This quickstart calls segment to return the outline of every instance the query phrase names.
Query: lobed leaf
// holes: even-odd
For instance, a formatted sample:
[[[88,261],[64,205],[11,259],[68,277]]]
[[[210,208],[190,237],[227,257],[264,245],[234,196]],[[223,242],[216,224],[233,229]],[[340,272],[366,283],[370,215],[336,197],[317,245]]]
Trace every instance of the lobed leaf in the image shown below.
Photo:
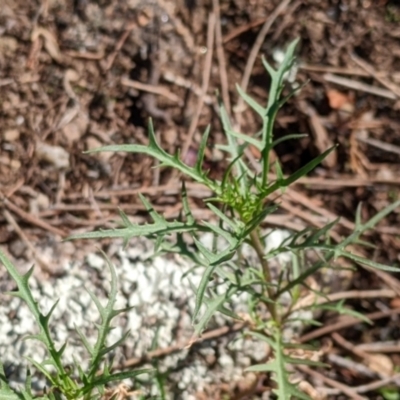
[[[90,150],[86,153],[107,152],[123,152],[145,154],[151,156],[159,161],[161,166],[165,166],[174,168],[191,178],[200,183],[202,183],[214,191],[218,191],[218,186],[211,180],[207,178],[204,172],[199,172],[197,168],[190,167],[181,161],[177,155],[172,156],[162,149],[157,142],[152,121],[150,120],[148,129],[149,139],[149,144],[148,146],[132,144],[118,145],[110,145]]]

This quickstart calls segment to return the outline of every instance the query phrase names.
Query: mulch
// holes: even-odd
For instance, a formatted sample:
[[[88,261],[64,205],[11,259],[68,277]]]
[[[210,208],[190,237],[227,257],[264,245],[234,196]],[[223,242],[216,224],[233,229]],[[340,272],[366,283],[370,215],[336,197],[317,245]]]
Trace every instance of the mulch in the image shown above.
[[[146,215],[137,193],[145,194],[157,210],[172,218],[179,214],[179,178],[170,170],[153,168],[158,164],[146,156],[118,153],[85,154],[86,150],[104,145],[128,143],[147,144],[148,117],[153,119],[158,140],[169,153],[178,151],[187,163],[193,163],[204,129],[211,124],[210,144],[207,149],[205,165],[214,177],[220,177],[227,160],[215,145],[224,142],[215,94],[218,89],[235,125],[248,135],[258,131],[261,122],[239,99],[235,85],[239,84],[257,101],[265,103],[268,95],[269,79],[262,65],[261,54],[274,65],[291,40],[299,36],[296,82],[307,85],[280,110],[275,131],[276,138],[291,133],[309,133],[308,137],[295,141],[285,141],[275,148],[273,159],[279,159],[285,174],[290,174],[334,144],[339,146],[320,166],[285,192],[281,198],[281,212],[271,218],[268,225],[297,230],[310,226],[318,227],[338,217],[340,221],[331,234],[334,241],[352,231],[358,204],[363,203],[361,214],[364,222],[398,198],[400,191],[400,121],[398,117],[400,105],[400,7],[397,1],[285,0],[281,1],[209,0],[186,1],[48,0],[29,2],[21,0],[3,0],[0,12],[0,191],[3,211],[0,216],[0,243],[16,258],[35,260],[46,274],[62,273],[41,258],[40,248],[52,246],[59,251],[58,257],[80,257],[91,247],[87,242],[73,243],[66,251],[58,242],[73,233],[113,226],[120,208],[135,221],[145,221]],[[395,274],[376,273],[359,268],[347,283],[338,284],[338,291],[357,290],[360,294],[349,301],[354,308],[366,314],[399,307],[400,282]],[[400,213],[397,209],[364,238],[376,247],[357,251],[378,262],[393,265],[400,260]],[[397,316],[390,316],[368,331],[352,327],[340,332],[347,340],[358,344],[398,340]],[[209,216],[202,200],[210,195],[204,188],[189,182],[188,191],[194,214],[202,218]],[[331,378],[350,386],[365,384],[366,379],[360,372],[342,366],[332,369]],[[363,299],[362,292],[383,287],[394,291],[391,299],[377,298]],[[328,334],[336,353],[359,355]],[[400,366],[397,346],[385,362]]]

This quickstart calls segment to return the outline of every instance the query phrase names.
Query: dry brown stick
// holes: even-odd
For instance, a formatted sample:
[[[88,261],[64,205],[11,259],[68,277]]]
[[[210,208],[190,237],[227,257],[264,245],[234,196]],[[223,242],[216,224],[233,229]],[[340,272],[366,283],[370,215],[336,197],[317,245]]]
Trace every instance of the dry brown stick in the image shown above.
[[[283,0],[275,9],[266,21],[261,29],[251,50],[245,67],[241,83],[240,85],[243,90],[246,91],[249,83],[252,70],[260,49],[264,41],[265,37],[269,31],[274,22],[278,17],[287,7],[290,4],[291,0]],[[244,109],[244,101],[239,95],[238,101],[234,109],[235,113],[241,113]]]
[[[17,234],[24,243],[29,249],[32,252],[33,256],[43,270],[53,276],[56,275],[60,275],[62,272],[50,267],[48,263],[42,258],[18,224],[14,218],[8,210],[3,210],[3,213],[7,221],[14,229]]]
[[[340,346],[347,350],[348,352],[352,353],[358,357],[363,361],[363,365],[365,369],[370,371],[371,374],[376,375],[382,379],[388,378],[393,376],[393,366],[388,359],[386,363],[378,362],[376,355],[372,355],[360,349],[337,332],[333,332],[331,335],[332,339]],[[399,384],[400,380],[397,380],[396,384]],[[381,359],[381,357],[378,358]]]
[[[346,78],[342,77],[328,73],[323,75],[324,80],[328,82],[334,83],[354,90],[361,91],[375,95],[393,100],[397,100],[397,96],[391,91],[384,89],[376,87]]]
[[[132,22],[128,23],[116,45],[114,51],[108,56],[106,64],[104,69],[107,71],[111,68],[116,58],[116,57],[123,46],[129,35],[136,25],[136,23],[135,22]]]
[[[307,71],[314,72],[327,73],[343,75],[350,75],[367,77],[371,75],[363,70],[359,69],[349,68],[337,67],[322,65],[315,65],[300,63],[299,68]],[[379,71],[375,73],[380,77],[385,77],[388,75],[387,72]]]
[[[350,327],[359,323],[362,323],[363,321],[359,319],[351,317],[346,317],[341,319],[337,322],[315,330],[300,337],[299,342],[301,343],[305,343],[309,341],[342,329]],[[372,313],[365,315],[365,317],[371,320],[375,320],[383,318],[392,316],[393,315],[400,314],[400,308],[396,308],[385,311],[380,311]]]
[[[167,88],[159,85],[155,85],[144,83],[126,78],[121,78],[121,85],[125,86],[149,93],[160,95],[182,106],[183,104],[182,99],[178,96],[173,93]]]
[[[59,203],[52,206],[50,210],[42,211],[39,216],[48,216],[51,211],[77,211],[75,212],[84,211],[93,211],[94,209],[93,204],[67,204]],[[137,204],[121,203],[117,205],[106,203],[97,203],[97,211],[112,210],[116,210],[120,209],[132,211],[139,211],[146,210],[142,204]],[[153,206],[154,210],[160,211],[165,210],[165,206]]]
[[[380,290],[353,290],[335,293],[329,294],[325,296],[318,296],[317,299],[314,293],[312,293],[312,296],[308,297],[309,295],[302,299],[293,307],[293,311],[299,309],[309,306],[348,299],[355,299],[378,298],[393,298],[397,296],[397,294],[394,290],[388,289],[382,289]]]
[[[302,0],[295,0],[293,4],[290,5],[285,12],[283,16],[282,20],[274,31],[272,38],[271,37],[272,42],[278,41],[282,36],[282,32],[289,26],[293,26],[295,23],[293,16],[293,13],[305,2]]]
[[[176,74],[173,70],[165,70],[162,75],[164,80],[173,84],[177,86],[182,87],[189,90],[194,93],[198,97],[202,97],[202,91],[201,87],[197,85],[192,81],[181,76]],[[213,105],[213,100],[212,96],[206,94],[204,97],[204,103],[208,105]]]
[[[387,272],[383,270],[378,269],[361,264],[358,264],[358,265],[379,277],[383,282],[393,290],[395,291],[398,296],[400,296],[400,283],[398,279],[394,276]],[[352,248],[350,248],[350,251],[354,254],[359,256],[362,255]]]
[[[283,198],[279,202],[280,207],[285,210],[291,214],[300,218],[305,221],[309,224],[318,228],[322,228],[326,224],[326,220],[324,221],[319,217],[309,212],[304,211],[304,210],[297,206],[295,206],[290,202]],[[336,242],[340,242],[341,238],[338,233],[331,230],[329,234]],[[314,204],[315,208],[318,207]],[[311,204],[309,207],[311,208]]]
[[[88,204],[80,204],[72,205],[58,204],[48,210],[40,212],[40,216],[47,217],[66,211],[93,211],[93,206]],[[143,205],[127,203],[121,204],[116,205],[112,204],[98,204],[98,210],[105,210],[117,211],[121,210],[126,213],[131,212],[146,211]],[[161,212],[168,218],[178,218],[182,207],[180,203],[175,205],[168,208],[164,206],[159,206],[153,205],[153,207],[156,211]],[[210,219],[214,214],[209,210],[202,208],[194,208],[190,210],[196,218],[205,219]],[[92,224],[97,224],[98,220],[94,220]],[[140,218],[136,217],[138,221],[142,221]],[[115,221],[115,217],[111,220]]]
[[[369,74],[384,86],[391,91],[398,97],[400,97],[400,88],[392,82],[391,82],[384,77],[380,76],[375,69],[364,60],[359,57],[354,53],[350,53],[350,55],[351,59]]]
[[[299,63],[299,69],[304,69],[305,71],[326,73],[342,75],[368,76],[370,76],[370,74],[360,69],[336,67],[333,67],[329,65],[316,65]]]
[[[388,384],[397,380],[400,379],[400,374],[395,374],[393,376],[381,379],[382,380],[375,381],[368,384],[358,386],[353,388],[356,392],[361,393],[365,393],[367,392],[376,390],[384,386],[388,385]]]
[[[163,110],[159,108],[157,104],[157,100],[154,94],[147,91],[142,94],[141,99],[143,106],[144,110],[153,118],[158,118],[164,120],[168,126],[172,126],[173,124],[172,118],[168,112]],[[158,85],[161,73],[160,66],[157,53],[153,52],[150,56],[150,67],[148,81],[148,85],[154,86]]]
[[[343,393],[353,400],[367,400],[367,398],[359,395],[357,393],[354,389],[344,384],[327,377],[327,376],[312,369],[306,366],[302,365],[298,365],[297,368],[303,372],[320,380],[332,387],[339,389]]]
[[[382,289],[378,290],[353,290],[342,292],[335,293],[327,295],[326,299],[331,302],[346,299],[350,299],[355,298],[359,299],[374,298],[392,298],[397,296],[396,292],[390,289]]]
[[[320,117],[317,111],[309,101],[303,100],[298,100],[297,105],[300,111],[304,113],[308,118],[309,126],[312,134],[313,140],[313,144],[318,150],[320,154],[324,152],[327,148],[334,147],[334,145],[327,130],[322,122]],[[337,149],[335,149],[320,163],[329,169],[329,170],[334,169],[337,164]]]
[[[391,340],[393,341],[376,342],[368,343],[364,343],[354,346],[358,349],[359,349],[368,353],[400,353],[400,341],[398,340]]]
[[[181,192],[182,184],[179,182],[172,182],[164,185],[160,185],[156,187],[149,186],[130,189],[116,189],[104,190],[94,193],[95,198],[108,198],[111,196],[123,196],[136,195],[140,193],[143,194],[154,195],[162,192],[167,195],[170,194],[177,194]],[[194,182],[185,182],[186,189],[188,193],[189,197],[194,197],[201,198],[210,197],[212,194],[212,192],[202,184]]]
[[[23,186],[25,182],[25,178],[21,177],[21,178],[17,180],[17,181],[11,188],[4,192],[4,198],[9,198]]]
[[[358,375],[370,378],[376,378],[376,373],[369,368],[368,366],[363,363],[358,362],[349,357],[345,355],[343,356],[336,354],[336,352],[331,352],[326,355],[326,360],[331,366],[333,368],[347,369]]]
[[[311,198],[307,196],[300,192],[288,187],[285,193],[285,197],[293,201],[297,204],[300,204],[314,213],[315,212],[319,213],[322,216],[331,221],[337,219],[338,217],[336,214],[331,212],[325,208],[319,206],[313,202]],[[352,232],[355,228],[355,224],[349,220],[344,217],[341,217],[338,223]]]
[[[185,343],[183,344],[178,344],[170,346],[166,348],[160,348],[155,350],[148,353],[142,357],[132,358],[126,361],[122,364],[113,368],[117,370],[122,370],[128,368],[136,367],[148,362],[155,358],[160,358],[185,350],[187,344]],[[201,338],[198,338],[193,344],[201,343],[210,340],[216,339],[227,335],[233,333],[240,331],[246,326],[246,323],[237,323],[231,327],[226,326],[204,333]]]
[[[343,348],[348,351],[352,353],[358,357],[362,359],[367,360],[371,357],[369,354],[359,349],[357,349],[355,345],[354,345],[343,337],[343,336],[336,332],[332,332],[331,336],[334,341]]]
[[[240,27],[234,29],[229,33],[223,37],[223,44],[224,44],[232,40],[243,33],[262,24],[266,21],[267,21],[269,17],[264,17],[259,19],[258,19],[249,23],[245,25],[239,26]]]
[[[41,228],[61,237],[66,237],[67,233],[60,229],[56,228],[34,216],[24,211],[11,202],[6,198],[3,199],[3,204],[10,210],[26,221]]]
[[[387,152],[390,152],[395,154],[400,155],[400,146],[395,145],[391,143],[382,142],[382,141],[375,139],[367,137],[365,138],[360,134],[356,134],[356,139],[360,141],[380,149]]]
[[[227,111],[228,115],[230,115],[231,109],[229,94],[229,88],[227,74],[227,68],[222,39],[222,34],[220,14],[220,7],[219,0],[213,0],[213,10],[216,16],[215,35],[216,51],[218,59],[221,84],[222,97],[225,108]]]
[[[310,185],[306,188],[309,190],[320,190],[321,187],[333,188],[348,187],[371,186],[376,184],[389,185],[400,185],[400,179],[398,178],[389,179],[377,178],[370,178],[366,179],[349,177],[333,179],[320,178],[316,177],[302,177],[296,181],[296,184]]]
[[[81,59],[90,60],[100,60],[104,58],[104,51],[101,50],[95,53],[91,52],[82,52],[70,50],[71,51],[66,51],[65,54],[69,56],[69,57]]]
[[[208,89],[211,71],[213,50],[214,37],[215,29],[216,18],[214,13],[210,13],[208,19],[207,42],[207,52],[204,65],[202,80],[202,93],[199,99],[194,117],[192,118],[188,133],[184,144],[182,150],[182,159],[185,159],[187,153],[189,149],[192,142],[195,131],[197,127],[203,106],[204,102],[204,98],[206,94]]]

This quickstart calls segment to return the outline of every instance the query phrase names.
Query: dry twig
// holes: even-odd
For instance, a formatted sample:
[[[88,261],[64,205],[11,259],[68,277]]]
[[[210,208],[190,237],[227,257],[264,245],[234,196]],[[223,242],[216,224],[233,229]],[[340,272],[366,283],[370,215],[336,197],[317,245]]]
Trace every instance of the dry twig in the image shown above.
[[[334,83],[354,90],[361,91],[375,95],[393,100],[397,100],[397,96],[391,91],[384,89],[375,87],[371,85],[365,84],[361,82],[355,81],[350,79],[337,76],[329,73],[323,75],[323,78],[328,82]]]
[[[215,30],[216,18],[214,13],[210,13],[208,21],[207,42],[207,52],[204,65],[202,80],[202,95],[200,96],[196,111],[192,119],[185,142],[182,148],[182,157],[184,160],[189,149],[193,139],[194,134],[196,130],[203,106],[204,102],[204,98],[207,92],[209,84],[212,63],[213,47]]]

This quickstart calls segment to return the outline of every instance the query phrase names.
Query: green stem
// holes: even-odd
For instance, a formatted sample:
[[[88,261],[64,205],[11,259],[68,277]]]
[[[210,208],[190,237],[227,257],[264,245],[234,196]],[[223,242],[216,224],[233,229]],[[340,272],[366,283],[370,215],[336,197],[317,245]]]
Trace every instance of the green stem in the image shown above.
[[[262,128],[265,133],[264,136],[264,148],[262,151],[262,187],[266,187],[268,183],[269,162],[270,150],[271,134],[271,130],[269,125],[269,121],[268,117],[265,117],[263,121],[263,128]]]
[[[253,230],[250,234],[252,245],[256,252],[261,264],[264,277],[266,284],[267,282],[266,291],[267,297],[273,301],[265,303],[267,308],[270,313],[273,320],[279,326],[279,318],[277,312],[275,301],[275,293],[271,286],[272,280],[268,261],[264,257],[264,248],[256,231],[257,230]]]

